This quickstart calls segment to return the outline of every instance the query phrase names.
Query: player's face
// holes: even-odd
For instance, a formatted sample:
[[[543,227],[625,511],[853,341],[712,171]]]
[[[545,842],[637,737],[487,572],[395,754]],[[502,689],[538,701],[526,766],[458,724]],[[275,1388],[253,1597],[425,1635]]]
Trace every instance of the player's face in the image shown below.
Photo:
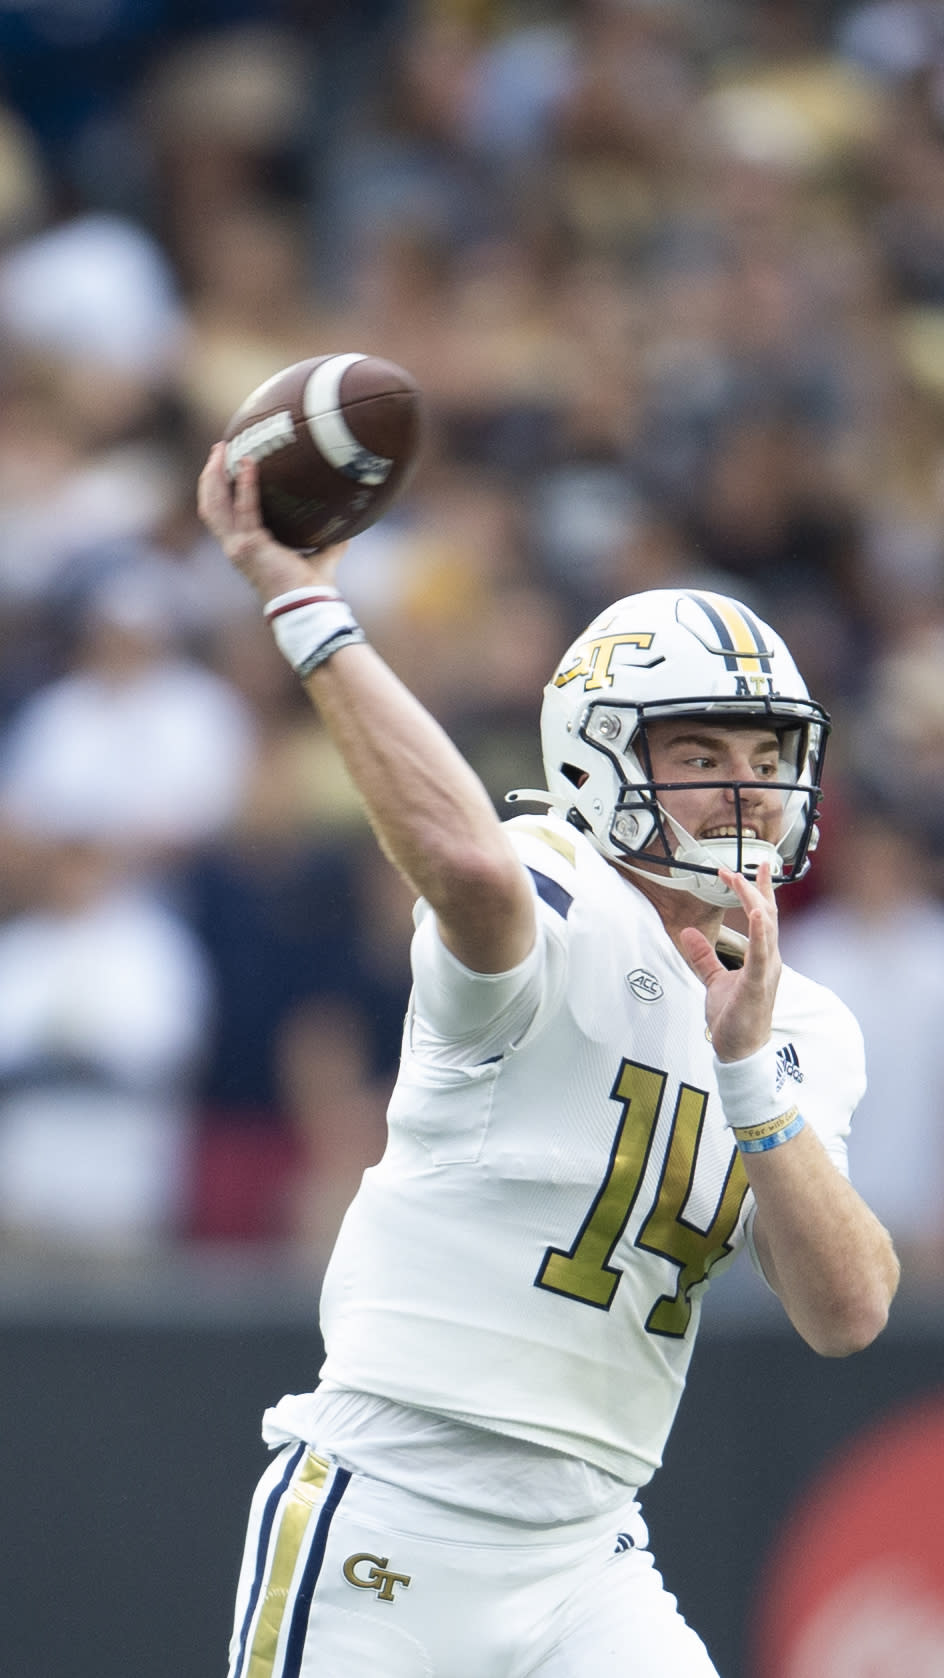
[[[648,735],[653,781],[679,783],[675,790],[659,792],[660,805],[697,841],[737,836],[737,797],[730,787],[705,783],[740,782],[742,837],[755,837],[775,844],[780,835],[785,793],[767,784],[781,780],[779,740],[773,730],[763,727],[715,726],[693,719],[655,721],[649,724]]]

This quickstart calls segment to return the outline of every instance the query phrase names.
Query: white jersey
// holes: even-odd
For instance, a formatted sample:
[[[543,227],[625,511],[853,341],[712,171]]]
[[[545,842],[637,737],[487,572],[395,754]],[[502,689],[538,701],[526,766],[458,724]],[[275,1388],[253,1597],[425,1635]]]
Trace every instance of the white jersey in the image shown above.
[[[507,828],[534,882],[540,931],[534,952],[511,975],[473,975],[444,950],[432,915],[420,904],[413,948],[414,990],[406,1019],[402,1065],[389,1110],[389,1140],[382,1162],[368,1171],[344,1222],[326,1274],[322,1300],[324,1380],[575,1456],[638,1488],[658,1467],[682,1392],[707,1282],[745,1244],[754,1202],[717,1094],[703,988],[667,935],[654,906],[571,826],[551,816],[515,819]],[[863,1040],[852,1015],[830,992],[786,969],[778,992],[773,1035],[785,1085],[843,1172],[848,1121],[864,1089]]]

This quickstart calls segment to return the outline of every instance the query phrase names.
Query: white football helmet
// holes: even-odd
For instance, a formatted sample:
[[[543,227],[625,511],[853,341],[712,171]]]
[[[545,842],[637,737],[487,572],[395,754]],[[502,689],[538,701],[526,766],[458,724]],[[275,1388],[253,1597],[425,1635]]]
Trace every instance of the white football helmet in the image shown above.
[[[548,792],[519,791],[508,798],[547,802],[583,830],[603,854],[625,866],[659,863],[662,882],[725,906],[738,901],[717,875],[720,865],[754,878],[762,861],[769,861],[775,886],[798,879],[807,871],[810,851],[815,847],[822,767],[830,721],[824,709],[812,700],[784,642],[773,630],[737,601],[708,591],[663,589],[624,598],[599,615],[569,649],[545,690],[540,727]],[[783,793],[783,822],[775,845],[743,832],[742,782],[704,783],[732,787],[736,836],[698,841],[664,810],[659,795],[679,785],[653,780],[647,733],[649,721],[669,717],[710,719],[712,724],[752,720],[775,729],[782,745],[777,781],[764,783]]]

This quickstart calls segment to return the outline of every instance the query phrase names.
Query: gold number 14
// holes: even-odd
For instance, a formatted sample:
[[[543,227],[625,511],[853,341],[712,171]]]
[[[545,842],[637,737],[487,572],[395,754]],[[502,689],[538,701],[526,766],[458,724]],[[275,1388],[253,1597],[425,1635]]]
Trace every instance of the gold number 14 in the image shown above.
[[[604,1180],[569,1251],[548,1248],[534,1284],[604,1310],[610,1307],[623,1273],[610,1262],[638,1197],[650,1159],[668,1075],[632,1060],[624,1060],[610,1095],[623,1109]],[[705,1279],[713,1266],[727,1251],[748,1185],[742,1162],[733,1146],[729,1168],[709,1227],[703,1231],[682,1217],[694,1177],[707,1100],[707,1093],[682,1083],[678,1095],[654,1203],[634,1242],[639,1249],[667,1258],[679,1268],[675,1294],[660,1295],[649,1312],[645,1326],[650,1333],[679,1338],[685,1335],[691,1316],[690,1290]]]

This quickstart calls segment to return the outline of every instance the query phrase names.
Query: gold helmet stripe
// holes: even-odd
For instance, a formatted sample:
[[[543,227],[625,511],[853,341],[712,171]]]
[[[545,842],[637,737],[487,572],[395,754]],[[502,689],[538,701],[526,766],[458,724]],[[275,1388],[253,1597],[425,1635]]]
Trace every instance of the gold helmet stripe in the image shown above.
[[[725,661],[728,668],[750,673],[769,673],[771,650],[765,643],[759,624],[746,609],[726,597],[706,592],[691,596],[702,607],[713,626],[725,651]]]

